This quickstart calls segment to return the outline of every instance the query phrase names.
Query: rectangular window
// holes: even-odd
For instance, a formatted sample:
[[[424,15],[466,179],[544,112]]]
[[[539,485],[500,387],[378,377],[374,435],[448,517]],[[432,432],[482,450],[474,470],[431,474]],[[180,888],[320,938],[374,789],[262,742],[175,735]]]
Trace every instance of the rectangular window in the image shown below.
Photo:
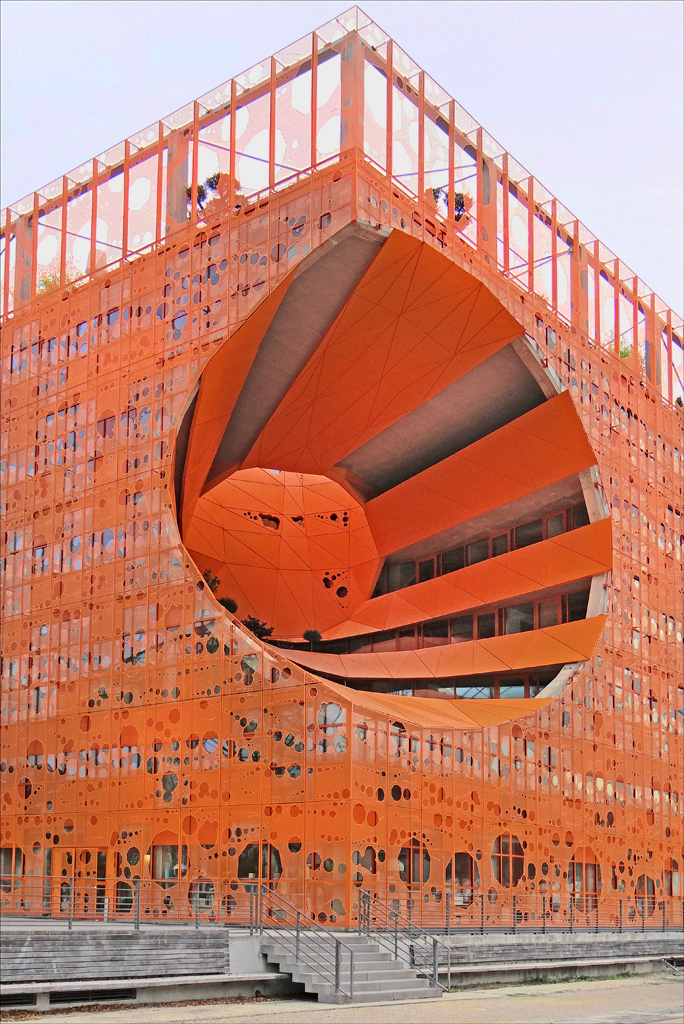
[[[519,678],[517,679],[508,679],[500,684],[499,695],[500,699],[517,699],[525,697],[525,688],[524,679]]]
[[[586,617],[589,595],[589,590],[572,593],[567,596],[567,622],[577,621]]]
[[[418,573],[418,582],[424,582],[433,579],[435,574],[434,569],[434,559],[431,558],[426,560],[419,562]]]
[[[448,620],[444,619],[426,623],[424,623],[422,629],[423,643],[423,647],[431,647],[448,643]]]
[[[152,878],[156,881],[176,882],[179,877],[179,847],[175,845],[159,845],[152,847],[151,863],[152,867]],[[183,859],[185,863],[187,856],[186,852],[187,848],[183,846]],[[187,866],[183,863],[183,869]]]
[[[451,643],[459,643],[473,640],[473,615],[457,616],[450,620]]]
[[[494,686],[472,686],[462,687],[456,686],[456,697],[463,699],[483,698],[488,699],[493,699],[494,695]]]
[[[582,502],[567,510],[568,526],[569,531],[589,525],[589,518],[585,503]]]
[[[465,552],[463,547],[450,550],[442,553],[441,558],[441,573],[445,574],[459,570],[463,568],[465,564]]]
[[[534,627],[534,604],[532,602],[504,608],[504,633],[509,634],[518,633],[532,630]]]
[[[515,528],[515,547],[516,549],[538,543],[543,539],[543,519],[538,519]]]
[[[415,584],[416,580],[416,571],[415,562],[412,561],[388,566],[388,592],[393,592]]]
[[[494,637],[495,635],[495,613],[492,612],[477,616],[477,639],[479,640]]]
[[[558,599],[554,598],[546,601],[541,601],[538,606],[538,620],[540,629],[547,628],[559,624],[559,604]]]
[[[492,539],[492,558],[508,552],[508,534],[503,534]]]
[[[373,652],[393,651],[396,650],[396,634],[394,630],[379,632],[372,636]]]
[[[466,560],[468,565],[475,564],[487,559],[489,556],[489,540],[486,538],[468,544],[466,548]]]
[[[554,516],[549,517],[546,521],[546,534],[547,538],[552,538],[561,534],[564,532],[564,514],[562,512]]]
[[[416,645],[415,638],[415,631],[413,627],[399,630],[397,644],[397,650],[402,651],[415,649]]]

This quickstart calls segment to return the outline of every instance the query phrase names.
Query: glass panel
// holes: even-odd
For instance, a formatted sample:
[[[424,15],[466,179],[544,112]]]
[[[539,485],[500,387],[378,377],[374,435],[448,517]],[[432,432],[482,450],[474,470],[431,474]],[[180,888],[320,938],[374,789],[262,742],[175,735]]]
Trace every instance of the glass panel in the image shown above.
[[[547,539],[560,535],[564,532],[564,515],[562,512],[552,517],[551,517],[546,520],[546,533]]]
[[[509,684],[501,685],[499,695],[501,699],[516,699],[525,697],[525,688],[523,680],[519,680]]]
[[[539,628],[542,629],[557,625],[559,622],[559,604],[558,599],[553,599],[540,602],[539,606]]]
[[[492,539],[492,556],[495,557],[508,552],[508,534],[504,534]]]
[[[459,616],[451,619],[450,623],[451,643],[458,643],[473,640],[473,615],[467,615],[465,616]]]
[[[543,519],[537,520],[520,526],[515,529],[515,548],[521,548],[532,544],[539,543],[543,538]]]
[[[419,563],[418,577],[420,583],[426,581],[433,579],[435,574],[434,569],[434,559],[430,558]]]
[[[589,595],[589,590],[569,594],[567,598],[568,610],[568,621],[576,621],[586,617]]]
[[[373,161],[384,169],[386,160],[387,89],[387,80],[385,74],[369,63],[365,63],[364,97],[364,151]]]
[[[397,650],[410,650],[415,649],[416,645],[415,635],[415,631],[412,627],[407,629],[400,630],[398,635],[397,646]]]
[[[317,75],[317,160],[322,161],[340,153],[341,141],[341,56],[337,54],[331,58],[318,64]]]
[[[465,552],[463,547],[450,550],[442,553],[441,558],[441,568],[442,574],[445,574],[462,569],[465,564]]]
[[[568,510],[568,529],[571,530],[578,529],[589,524],[589,519],[587,510],[584,501]]]
[[[479,615],[477,619],[477,640],[490,638],[495,636],[495,613],[488,613],[483,615]]]
[[[534,606],[532,602],[521,604],[522,605],[508,607],[504,609],[505,633],[510,634],[533,630],[534,626]]]
[[[472,686],[462,687],[456,686],[456,697],[462,699],[481,698],[492,699],[494,696],[494,690],[493,686]]]
[[[412,561],[388,566],[388,591],[392,592],[402,588],[414,585],[416,581],[416,572],[415,563]]]
[[[396,634],[394,630],[377,633],[373,637],[373,652],[390,651],[394,651],[396,648]]]
[[[487,538],[473,542],[467,545],[466,552],[467,565],[471,565],[483,561],[489,557],[489,540]]]
[[[423,644],[424,647],[431,647],[446,643],[448,639],[448,620],[445,619],[432,622],[424,623],[422,628]]]

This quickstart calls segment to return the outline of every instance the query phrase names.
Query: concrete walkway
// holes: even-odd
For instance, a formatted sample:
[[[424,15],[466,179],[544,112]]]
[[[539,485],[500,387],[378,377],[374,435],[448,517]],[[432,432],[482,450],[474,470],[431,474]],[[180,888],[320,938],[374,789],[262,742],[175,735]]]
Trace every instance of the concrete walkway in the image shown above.
[[[133,1007],[111,1011],[78,1011],[67,1014],[49,1013],[22,1018],[38,1020],[45,1024],[271,1024],[276,1020],[281,1024],[426,1024],[535,1024],[684,1024],[684,979],[664,974],[637,978],[513,987],[451,994],[439,1000],[423,1000],[418,1003],[371,1004],[331,1007],[300,1000],[274,1000],[255,1003],[152,1007]]]

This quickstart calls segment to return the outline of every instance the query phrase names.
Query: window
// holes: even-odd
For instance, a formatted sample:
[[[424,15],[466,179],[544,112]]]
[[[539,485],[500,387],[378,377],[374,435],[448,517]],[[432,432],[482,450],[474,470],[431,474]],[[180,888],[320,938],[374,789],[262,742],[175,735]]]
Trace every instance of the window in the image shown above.
[[[388,591],[393,592],[408,586],[414,585],[416,581],[416,572],[415,563],[412,561],[388,566]]]
[[[516,836],[506,834],[498,837],[495,841],[492,856],[492,865],[495,878],[504,888],[516,887],[524,872],[524,856],[523,849],[519,840]]]
[[[578,850],[570,862],[568,869],[567,885],[576,906],[580,913],[587,913],[596,909],[598,902],[598,895],[601,890],[601,871],[593,853],[589,848]]]
[[[265,842],[261,844],[261,862],[259,866],[259,843],[251,843],[247,845],[238,858],[238,878],[244,881],[261,879],[264,881],[277,882],[282,873],[282,863],[278,849],[271,844]],[[261,867],[261,874],[258,873]]]
[[[479,640],[494,637],[495,635],[495,613],[486,613],[477,617],[477,639]]]
[[[465,852],[457,852],[446,866],[446,886],[452,888],[454,907],[468,907],[473,901],[475,888],[479,888],[480,880],[478,866],[469,853]]]
[[[452,643],[459,643],[473,640],[473,615],[457,616],[450,620],[450,634]]]
[[[589,597],[589,590],[572,593],[567,596],[567,621],[570,622],[579,620],[586,617]]]
[[[556,598],[540,602],[538,608],[538,628],[542,629],[557,625],[559,622],[559,602]]]
[[[468,565],[475,564],[487,559],[489,556],[489,540],[487,538],[470,543],[466,547],[466,560]]]
[[[567,510],[567,527],[568,531],[581,528],[589,524],[589,516],[584,501]]]
[[[666,862],[666,866],[664,872],[664,892],[667,897],[677,897],[679,894],[679,877],[678,862],[670,858]]]
[[[398,858],[399,872],[401,880],[410,886],[417,886],[428,881],[430,874],[430,856],[425,846],[421,846],[418,840],[414,838],[409,846],[402,848]]]
[[[534,627],[534,604],[531,602],[515,606],[511,606],[504,609],[504,622],[505,626],[504,630],[505,634],[519,633],[532,630]]]
[[[642,874],[637,878],[637,889],[636,887],[638,913],[641,918],[653,916],[656,902],[655,895],[655,881],[649,876]]]
[[[152,847],[151,856],[152,878],[165,888],[176,883],[179,877],[179,845],[157,845]],[[181,848],[181,860],[180,869],[182,878],[187,870],[187,846]]]
[[[543,538],[543,520],[539,519],[515,528],[514,534],[515,538],[515,549],[520,548],[541,542]]]
[[[448,643],[448,619],[431,622],[424,623],[422,628],[423,642],[423,647],[431,647]]]
[[[564,515],[562,512],[554,516],[549,517],[546,521],[546,534],[547,538],[552,538],[561,534],[564,532]]]
[[[434,559],[431,558],[426,560],[419,562],[418,571],[418,582],[424,582],[433,579],[435,574],[434,567]]]
[[[504,534],[492,539],[492,558],[508,552],[508,534]]]
[[[502,699],[517,699],[525,697],[525,682],[524,678],[513,678],[501,683],[499,690],[499,697]]]
[[[441,558],[441,573],[445,574],[462,569],[465,564],[465,552],[463,547],[450,550],[442,553]]]

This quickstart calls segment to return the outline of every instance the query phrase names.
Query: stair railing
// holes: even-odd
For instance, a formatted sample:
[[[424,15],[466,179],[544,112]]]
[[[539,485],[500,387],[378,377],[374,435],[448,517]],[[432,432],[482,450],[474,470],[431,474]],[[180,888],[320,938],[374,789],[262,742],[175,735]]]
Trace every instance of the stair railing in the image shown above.
[[[267,935],[276,939],[285,950],[294,956],[296,962],[311,969],[327,983],[333,984],[335,993],[345,995],[352,1001],[354,992],[354,950],[333,933],[306,915],[263,882],[259,890],[258,931],[261,936]],[[348,953],[348,984],[344,983],[343,977],[347,974],[345,953]]]
[[[451,949],[428,932],[412,924],[409,905],[409,917],[404,917],[400,910],[395,910],[370,892],[360,890],[358,932],[366,935],[391,952],[395,960],[402,959],[420,974],[429,978],[432,987],[451,992]],[[439,979],[439,967],[442,962],[446,963],[447,985],[442,984]]]

